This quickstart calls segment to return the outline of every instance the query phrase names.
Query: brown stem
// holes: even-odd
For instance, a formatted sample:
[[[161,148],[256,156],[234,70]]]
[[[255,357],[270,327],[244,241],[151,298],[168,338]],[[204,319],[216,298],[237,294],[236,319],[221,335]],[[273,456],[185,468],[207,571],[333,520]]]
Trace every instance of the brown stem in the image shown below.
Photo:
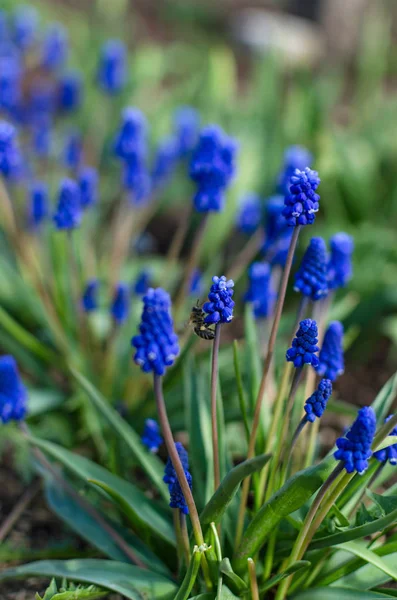
[[[219,448],[217,413],[217,394],[218,372],[219,347],[220,343],[221,323],[217,323],[215,330],[215,336],[213,344],[211,378],[211,416],[212,432],[213,452],[214,474],[214,492],[217,490],[220,484],[220,471]]]
[[[154,374],[154,391],[156,402],[158,415],[165,444],[180,485],[189,510],[190,517],[196,542],[198,546],[203,546],[204,540],[198,514],[192,493],[186,478],[185,472],[175,445],[175,443],[169,422],[163,395],[162,384],[162,377],[158,375]]]
[[[10,514],[6,518],[3,522],[0,528],[0,542],[2,542],[10,532],[15,524],[38,492],[42,483],[38,480],[35,480],[26,490],[17,503],[13,508]]]
[[[291,239],[287,258],[280,285],[280,289],[275,310],[274,319],[270,335],[267,353],[264,365],[264,368],[256,403],[247,458],[252,458],[255,454],[255,445],[260,419],[261,408],[266,389],[267,380],[273,355],[282,312],[287,288],[288,280],[299,235],[301,226],[296,226]],[[238,519],[236,530],[236,548],[241,540],[243,529],[245,509],[247,502],[250,484],[250,476],[244,479],[242,494]]]

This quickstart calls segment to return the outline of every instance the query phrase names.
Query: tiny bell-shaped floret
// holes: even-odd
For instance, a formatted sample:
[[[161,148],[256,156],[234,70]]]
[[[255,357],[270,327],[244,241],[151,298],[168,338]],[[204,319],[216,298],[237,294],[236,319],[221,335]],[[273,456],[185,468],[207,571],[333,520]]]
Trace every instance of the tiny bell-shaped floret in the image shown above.
[[[372,455],[371,447],[375,433],[376,427],[376,419],[374,411],[371,407],[365,407],[359,410],[357,418],[344,437],[338,438],[336,442],[337,450],[334,454],[335,459],[342,461],[344,467],[348,474],[356,471],[360,476],[368,469],[368,460]]]
[[[397,444],[393,444],[389,446],[373,453],[374,458],[380,462],[385,463],[388,461],[391,465],[397,465]],[[389,436],[397,436],[397,426],[390,432]],[[385,424],[391,419],[393,415],[389,415],[385,420]]]
[[[296,368],[300,368],[307,364],[312,365],[315,369],[318,364],[318,358],[315,354],[319,351],[318,342],[318,331],[316,321],[309,319],[305,319],[300,322],[300,326],[292,343],[292,347],[287,351],[286,356],[287,362],[292,362]]]

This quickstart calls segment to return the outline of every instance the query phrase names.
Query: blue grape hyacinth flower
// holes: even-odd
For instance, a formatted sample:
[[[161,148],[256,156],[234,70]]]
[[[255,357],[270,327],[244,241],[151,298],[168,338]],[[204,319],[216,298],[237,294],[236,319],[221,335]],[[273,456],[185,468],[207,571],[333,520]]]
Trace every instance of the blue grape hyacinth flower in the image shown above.
[[[273,290],[271,284],[271,270],[269,264],[265,262],[256,262],[251,265],[248,272],[249,278],[249,287],[244,297],[244,301],[252,303],[255,318],[267,318],[272,312],[276,295]]]
[[[124,283],[119,283],[116,288],[110,310],[112,316],[115,322],[119,325],[126,321],[129,315],[130,307],[130,294],[129,287]]]
[[[29,216],[28,214],[29,225],[34,228],[38,228],[49,215],[49,196],[48,187],[44,182],[36,181],[32,185],[29,191]]]
[[[327,403],[332,393],[332,382],[328,379],[322,379],[314,393],[306,400],[304,407],[306,414],[306,420],[310,422],[314,422],[316,418],[321,418],[326,408]]]
[[[150,286],[152,275],[151,271],[147,270],[142,270],[139,274],[133,286],[133,292],[137,295],[145,295],[148,290]]]
[[[237,214],[236,223],[238,230],[246,234],[251,234],[255,232],[260,225],[262,213],[261,200],[256,194],[248,194],[240,199],[240,206]]]
[[[397,465],[397,444],[393,444],[381,450],[374,452],[373,455],[375,459],[382,463],[386,463],[387,461],[392,465]],[[397,426],[390,432],[389,436],[397,436]],[[393,415],[389,415],[384,422],[387,423],[391,419]]]
[[[228,323],[233,319],[233,310],[235,303],[232,298],[234,293],[234,281],[230,279],[228,281],[225,276],[219,277],[215,276],[211,279],[213,283],[208,294],[208,302],[205,302],[203,306],[203,310],[206,314],[204,321],[209,324]]]
[[[98,307],[98,293],[99,283],[97,279],[93,279],[88,282],[83,293],[82,300],[82,306],[84,311],[88,313],[95,311]]]
[[[153,453],[157,453],[159,448],[163,441],[162,437],[160,434],[160,429],[158,423],[153,419],[146,419],[143,433],[141,437],[141,442],[149,451]]]
[[[30,49],[36,41],[38,22],[39,21],[37,12],[32,6],[19,6],[13,16],[13,38],[16,45],[23,53]]]
[[[0,121],[0,174],[4,176],[5,179],[11,179],[18,175],[22,160],[19,148],[17,142],[16,131],[13,125],[5,121]]]
[[[83,139],[79,131],[72,131],[66,136],[63,152],[63,162],[66,167],[71,170],[77,170],[82,162],[83,158]]]
[[[321,237],[315,237],[310,240],[309,245],[304,255],[300,266],[295,276],[294,290],[309,298],[314,301],[324,298],[328,293],[328,288],[327,279],[328,271],[327,267],[328,259],[327,250],[325,242]]]
[[[171,300],[169,294],[161,288],[149,289],[143,299],[144,304],[141,321],[139,328],[139,335],[132,337],[132,346],[136,348],[134,359],[135,363],[139,365],[144,372],[152,372],[157,375],[164,375],[167,368],[173,364],[179,352],[178,338],[174,331],[173,322],[171,315]]]
[[[354,243],[353,238],[344,232],[341,232],[334,235],[330,240],[331,256],[328,265],[328,284],[330,289],[334,289],[345,286],[350,280],[352,276],[352,255],[354,248]]]
[[[69,48],[68,41],[68,35],[66,29],[59,23],[53,23],[47,30],[42,46],[42,53],[41,62],[43,67],[50,71],[54,71],[63,65],[67,60]]]
[[[53,126],[52,118],[47,114],[35,119],[31,126],[32,138],[32,146],[35,153],[39,158],[46,159],[51,153],[53,136],[52,135],[52,124]]]
[[[315,369],[318,365],[318,358],[315,354],[319,351],[318,342],[318,330],[316,321],[311,319],[305,319],[300,322],[298,330],[295,337],[292,342],[292,347],[287,350],[286,357],[287,362],[292,362],[296,368],[302,368],[305,364],[312,365]]]
[[[203,277],[202,273],[199,269],[195,268],[193,272],[191,277],[189,289],[189,295],[191,296],[195,296],[199,297],[202,295],[204,287],[203,281]]]
[[[338,321],[332,321],[329,325],[326,331],[319,357],[319,363],[316,369],[318,374],[326,377],[332,381],[335,381],[339,375],[343,374],[344,370],[343,333],[344,335],[343,325]]]
[[[11,355],[0,356],[0,419],[4,425],[12,420],[20,421],[25,417],[27,410],[27,391],[21,380],[15,359]]]
[[[127,82],[127,50],[125,45],[121,40],[115,39],[109,39],[102,47],[97,75],[97,81],[100,88],[106,93],[110,95],[114,95],[122,91]]]
[[[98,200],[98,174],[97,170],[93,167],[86,166],[82,168],[79,174],[79,182],[80,192],[81,206],[85,209],[96,204]]]
[[[184,514],[188,514],[188,508],[172,462],[169,457],[165,467],[163,481],[168,484],[170,495],[170,507],[178,509]],[[192,489],[192,478],[189,469],[188,453],[180,442],[176,442],[175,445],[184,470],[189,487]]]
[[[155,154],[151,175],[153,188],[155,189],[166,183],[170,179],[174,172],[177,163],[178,153],[177,142],[175,138],[169,137],[160,142]]]
[[[147,131],[147,122],[145,117],[141,111],[133,107],[127,107],[122,114],[122,121],[114,143],[114,152],[117,157],[125,161],[133,160],[138,156],[146,155],[147,149],[146,139]]]
[[[376,427],[376,419],[374,411],[371,407],[363,407],[358,411],[358,415],[352,426],[348,431],[344,437],[341,437],[336,440],[336,445],[338,449],[334,454],[335,459],[342,461],[344,467],[347,473],[353,473],[355,470],[360,476],[368,469],[368,460],[372,455],[371,447],[375,433]]]
[[[80,197],[80,190],[78,184],[72,179],[68,178],[64,178],[61,182],[59,190],[57,208],[53,218],[55,225],[58,230],[72,230],[80,225],[82,217],[82,213]]]
[[[307,167],[303,170],[296,169],[290,180],[289,192],[284,198],[285,207],[282,213],[286,219],[289,226],[307,225],[312,224],[315,220],[315,215],[319,208],[319,203],[320,197],[316,192],[320,183],[320,179],[317,172]]]
[[[281,194],[288,194],[289,190],[290,180],[296,169],[303,170],[307,167],[311,167],[313,160],[313,156],[304,146],[294,145],[286,149],[284,154],[283,165],[278,177],[278,181],[277,185],[278,189]]]
[[[20,104],[22,89],[22,70],[20,58],[18,55],[12,54],[1,56],[0,54],[0,108],[10,116],[14,116],[17,111]]]
[[[174,118],[174,128],[177,145],[177,156],[181,159],[189,155],[193,150],[197,142],[199,133],[200,117],[197,110],[188,106],[182,106],[175,111]]]
[[[58,105],[61,111],[71,112],[79,108],[82,102],[83,90],[83,85],[81,75],[75,71],[71,71],[66,73],[60,78],[58,92]]]
[[[197,146],[193,154],[190,165],[190,177],[198,187],[193,199],[195,209],[199,212],[219,212],[223,209],[225,201],[225,192],[235,173],[235,160],[237,148],[235,141],[228,137],[219,126],[211,125],[202,130]]]

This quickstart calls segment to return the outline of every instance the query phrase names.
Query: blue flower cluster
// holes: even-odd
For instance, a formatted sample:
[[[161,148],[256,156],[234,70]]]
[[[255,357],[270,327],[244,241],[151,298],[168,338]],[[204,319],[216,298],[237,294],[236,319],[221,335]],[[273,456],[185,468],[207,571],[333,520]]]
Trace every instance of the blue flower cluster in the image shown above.
[[[202,295],[204,287],[203,280],[202,272],[200,270],[196,268],[193,272],[191,278],[189,290],[189,295],[192,296],[200,297]]]
[[[15,359],[11,355],[0,356],[0,420],[5,424],[12,420],[19,421],[24,418],[27,410],[27,392],[20,377]]]
[[[248,272],[249,278],[249,287],[244,298],[246,302],[252,303],[255,318],[267,318],[272,312],[276,295],[272,289],[271,284],[271,270],[269,264],[265,262],[256,262],[251,265]]]
[[[38,228],[49,215],[49,201],[48,186],[44,183],[40,181],[35,181],[32,185],[29,191],[29,212],[28,219],[29,225],[33,228]]]
[[[18,174],[21,162],[21,156],[19,148],[17,144],[16,131],[12,125],[4,121],[0,121],[0,174],[4,176],[7,179],[11,179],[17,176]]]
[[[58,198],[57,208],[53,218],[53,219],[58,230],[70,230],[79,226],[82,218],[82,212],[80,198],[80,190],[78,185],[73,179],[66,178],[61,181]]]
[[[144,295],[148,290],[150,286],[152,278],[152,273],[148,270],[142,270],[139,274],[133,286],[133,292],[137,295]]]
[[[179,509],[184,514],[188,514],[188,508],[173,465],[171,459],[168,458],[165,468],[163,480],[168,485],[170,494],[170,507]],[[192,478],[189,470],[189,461],[187,452],[181,443],[176,442],[175,445],[184,470],[189,487],[192,489]]]
[[[38,14],[34,8],[29,6],[19,6],[15,12],[13,22],[13,38],[17,47],[24,53],[32,47],[36,41],[37,36]]]
[[[316,192],[320,183],[320,179],[317,172],[307,167],[303,170],[296,169],[290,180],[289,192],[284,199],[285,206],[283,214],[287,221],[288,225],[292,226],[312,224],[315,219],[315,214],[319,209],[319,203],[320,197]]]
[[[160,429],[158,423],[153,419],[145,419],[145,425],[144,430],[141,439],[142,443],[149,451],[153,453],[157,453],[159,448],[163,441],[162,437],[160,434]]]
[[[123,283],[119,283],[116,288],[112,304],[110,310],[112,316],[115,322],[119,325],[126,321],[129,315],[130,304],[130,300],[129,287]]]
[[[260,224],[262,212],[260,198],[255,194],[246,194],[240,201],[240,207],[237,215],[236,224],[238,229],[245,234],[250,234],[254,233]]]
[[[77,171],[82,162],[83,158],[83,140],[81,134],[78,130],[73,130],[66,135],[63,153],[63,160],[64,164],[68,169],[72,170]]]
[[[118,94],[125,86],[127,82],[127,49],[121,40],[115,39],[110,39],[103,46],[101,52],[97,75],[97,81],[100,88],[106,93],[110,95]]]
[[[279,265],[283,267],[285,264],[293,231],[287,224],[283,215],[284,205],[284,200],[282,196],[277,195],[269,198],[265,205],[265,240],[262,248],[262,252],[266,260],[273,266]]]
[[[292,347],[287,350],[286,357],[287,362],[292,362],[296,368],[300,368],[307,364],[312,365],[315,369],[318,365],[318,358],[315,354],[319,351],[318,342],[318,330],[316,321],[309,319],[305,319],[300,322],[298,330],[295,337],[292,342]]]
[[[81,206],[85,209],[96,204],[98,200],[98,174],[97,170],[93,167],[86,166],[81,169],[79,175],[80,199]]]
[[[177,144],[177,156],[182,159],[188,156],[193,150],[197,142],[199,132],[200,120],[199,113],[193,108],[188,106],[182,106],[176,110],[174,116],[174,127]]]
[[[198,144],[193,154],[190,165],[190,177],[197,185],[197,190],[193,200],[195,208],[199,212],[220,212],[223,208],[225,200],[225,193],[226,189],[230,183],[235,172],[236,143],[231,138],[227,137],[219,126],[211,125],[203,129],[200,135]]]
[[[94,279],[87,283],[87,284],[82,297],[82,304],[84,312],[91,312],[95,311],[98,307],[98,297],[97,299],[99,284],[98,280]]]
[[[306,420],[310,422],[314,422],[316,418],[321,418],[326,408],[327,403],[332,393],[332,382],[328,379],[322,379],[319,384],[316,391],[306,400],[304,407],[306,414]]]
[[[132,338],[132,346],[136,348],[136,352],[134,356],[134,360],[141,368],[145,372],[151,371],[157,375],[163,375],[168,367],[172,365],[179,352],[178,338],[173,329],[173,321],[170,313],[171,307],[171,302],[169,294],[160,288],[150,288],[142,300],[144,304],[141,321],[139,328],[140,334]]]
[[[231,321],[233,317],[233,310],[235,303],[232,298],[234,293],[234,284],[233,280],[227,280],[225,276],[219,277],[215,276],[211,279],[213,283],[210,289],[208,296],[209,301],[203,304],[203,309],[206,314],[204,321],[209,324],[226,323]]]
[[[64,27],[59,23],[53,23],[48,29],[45,35],[43,42],[41,60],[42,67],[51,72],[56,70],[63,66],[68,57],[69,49],[68,34]]]
[[[344,372],[343,333],[344,335],[343,326],[339,321],[332,321],[329,325],[326,331],[319,357],[319,363],[316,369],[318,374],[326,377],[332,381],[336,380],[338,376]]]
[[[290,180],[296,169],[303,170],[307,167],[310,167],[313,161],[313,155],[305,148],[297,144],[286,149],[284,156],[283,165],[278,177],[278,182],[277,186],[280,193],[284,195],[288,194],[289,190]]]
[[[83,97],[83,90],[82,79],[80,73],[73,71],[68,71],[67,73],[63,74],[59,81],[58,96],[58,105],[61,111],[71,112],[77,109],[81,106]]]
[[[147,154],[147,125],[146,120],[142,113],[137,109],[129,107],[123,111],[121,126],[116,136],[114,147],[115,155],[123,162],[123,180],[124,186],[131,194],[131,202],[139,204],[147,200],[151,190],[151,182],[146,162]]]
[[[170,179],[174,172],[177,163],[178,155],[178,151],[177,140],[173,137],[166,137],[158,146],[155,155],[151,175],[153,188],[156,189],[165,184]]]
[[[312,238],[304,255],[300,266],[295,276],[294,290],[300,292],[312,300],[316,301],[326,296],[328,292],[327,276],[328,274],[327,265],[328,259],[325,241],[320,236]]]
[[[342,461],[345,469],[348,473],[357,472],[360,476],[368,469],[368,460],[372,455],[371,447],[376,429],[376,419],[374,411],[371,407],[364,407],[359,410],[357,418],[345,436],[337,439],[336,444],[338,449],[334,454],[335,459]]]
[[[373,455],[379,462],[386,463],[388,460],[391,465],[397,465],[397,444],[393,444],[383,449],[375,452],[374,451]],[[388,434],[391,436],[397,436],[397,426]],[[385,424],[391,419],[393,415],[389,415],[385,420]]]
[[[341,232],[334,235],[330,240],[331,255],[328,266],[328,285],[330,289],[334,289],[345,286],[348,283],[352,276],[352,255],[354,248],[354,243],[352,237],[343,232]]]

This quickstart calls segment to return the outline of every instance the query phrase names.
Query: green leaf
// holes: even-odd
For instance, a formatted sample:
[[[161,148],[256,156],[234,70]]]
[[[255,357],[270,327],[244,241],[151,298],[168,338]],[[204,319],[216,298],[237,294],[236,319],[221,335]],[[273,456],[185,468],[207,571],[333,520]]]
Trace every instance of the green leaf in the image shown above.
[[[287,577],[303,569],[306,569],[311,566],[311,561],[302,560],[301,561],[297,561],[292,564],[284,571],[273,577],[260,587],[259,591],[261,595],[276,585],[281,581]]]
[[[174,531],[171,521],[166,520],[158,511],[155,503],[146,497],[144,493],[131,483],[111,473],[104,468],[84,457],[71,452],[55,444],[31,436],[30,441],[59,461],[70,471],[85,481],[93,481],[102,482],[103,486],[108,486],[109,490],[113,490],[114,494],[121,496],[133,512],[139,515],[140,523],[144,523],[146,528],[156,537],[160,537],[169,544],[175,545],[175,538]],[[107,498],[109,493],[104,491],[102,486],[102,492]]]
[[[140,600],[145,597],[155,600],[168,600],[170,595],[176,591],[176,586],[172,581],[158,574],[124,563],[98,559],[77,559],[68,561],[54,560],[48,560],[31,563],[8,569],[0,573],[0,582],[13,578],[34,576],[55,577],[64,577],[69,580],[92,583],[121,594],[130,600]]]
[[[174,599],[175,600],[187,600],[197,578],[203,552],[199,550],[198,546],[195,546],[191,560],[187,571],[183,581]]]
[[[70,371],[82,388],[87,394],[96,407],[110,423],[127,444],[135,458],[145,471],[168,504],[169,496],[167,488],[163,481],[163,472],[164,468],[159,458],[147,451],[142,445],[139,436],[119,414],[116,410],[112,408],[95,387],[80,373],[71,367]]]
[[[29,417],[37,416],[60,407],[63,403],[65,399],[64,395],[55,390],[49,389],[28,389],[28,407],[27,411]]]
[[[395,501],[388,503],[387,507],[389,510],[388,514],[365,524],[340,532],[320,538],[314,539],[310,546],[309,545],[310,550],[324,548],[337,545],[360,538],[362,538],[382,530],[389,525],[397,520],[397,497],[390,497],[389,495],[388,500],[392,499]],[[396,507],[392,510],[391,510],[393,506]]]
[[[233,563],[236,570],[240,572],[244,570],[248,558],[256,554],[263,544],[267,537],[275,528],[282,519],[303,506],[325,481],[335,467],[335,460],[331,455],[317,465],[306,469],[295,474],[266,502],[251,522],[244,534]]]
[[[374,410],[376,414],[378,423],[382,423],[385,418],[389,413],[397,393],[397,371],[385,384],[377,395],[371,406]]]
[[[96,600],[103,597],[109,593],[107,591],[91,585],[87,587],[77,586],[70,584],[66,590],[63,584],[58,592],[55,580],[53,579],[50,585],[47,589],[42,599],[37,593],[35,598],[38,600]]]
[[[371,589],[376,586],[382,585],[390,580],[390,576],[388,575],[382,570],[372,564],[367,564],[357,569],[352,572],[338,579],[337,584],[339,586],[353,587],[362,590]],[[393,553],[383,558],[383,560],[391,569],[397,564],[397,553]],[[330,587],[335,587],[332,583]]]
[[[203,525],[208,525],[212,522],[218,523],[237,491],[240,482],[246,477],[257,471],[261,470],[270,459],[271,454],[263,455],[247,460],[230,470],[221,483],[219,487],[206,506],[200,516],[200,520]]]
[[[374,451],[378,451],[388,447],[392,445],[397,444],[397,436],[388,435],[374,450]]]
[[[346,587],[328,587],[326,588],[317,588],[306,590],[298,594],[293,596],[293,600],[319,600],[321,597],[321,600],[375,600],[378,598],[385,598],[389,597],[381,593],[373,592],[364,592],[359,589],[349,589]]]
[[[397,568],[391,566],[384,560],[376,554],[361,544],[354,542],[349,542],[336,546],[340,549],[349,552],[371,564],[388,575],[389,575],[391,579],[397,580]]]
[[[222,585],[222,587],[221,592],[219,596],[219,600],[240,600],[240,597],[235,595],[231,591],[226,585]]]
[[[258,337],[258,327],[253,315],[252,305],[246,304],[244,315],[244,320],[246,343],[246,347],[245,351],[247,371],[249,375],[250,405],[254,407],[258,392],[262,374],[262,368],[260,356],[260,347]]]
[[[215,600],[215,595],[210,593],[206,593],[196,596],[193,597],[189,600]]]
[[[220,572],[224,575],[224,579],[228,585],[231,590],[237,594],[240,594],[248,589],[246,583],[233,571],[229,558],[224,558],[221,562],[219,568]]]

